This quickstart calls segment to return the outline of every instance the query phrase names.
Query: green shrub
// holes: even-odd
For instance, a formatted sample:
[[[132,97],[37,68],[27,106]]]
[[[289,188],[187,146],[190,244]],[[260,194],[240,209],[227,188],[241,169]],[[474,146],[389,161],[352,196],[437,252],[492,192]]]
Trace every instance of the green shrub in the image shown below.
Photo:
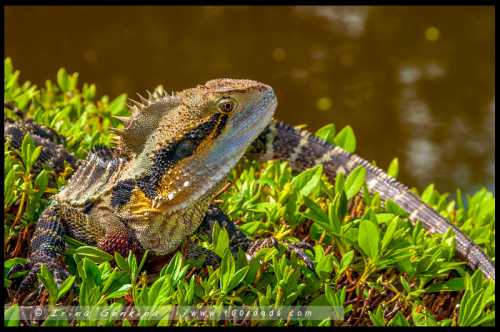
[[[193,239],[223,257],[218,269],[197,266],[195,262],[184,261],[178,252],[158,274],[150,274],[144,256],[138,264],[136,256],[122,257],[117,253],[113,256],[70,238],[66,258],[71,275],[59,288],[46,268],[38,276],[46,287],[49,305],[107,306],[118,312],[131,305],[158,307],[171,304],[200,306],[243,305],[265,306],[278,305],[340,306],[344,308],[345,321],[272,320],[250,321],[248,325],[426,325],[430,326],[495,325],[494,283],[484,279],[478,271],[472,274],[465,264],[454,256],[454,238],[451,233],[440,235],[427,233],[420,224],[412,225],[404,212],[396,204],[389,202],[382,207],[379,195],[368,195],[364,180],[365,170],[360,167],[347,176],[339,174],[334,185],[329,183],[320,165],[294,175],[286,162],[273,161],[265,163],[243,160],[230,176],[232,185],[216,199],[222,200],[222,208],[252,239],[272,235],[282,241],[292,243],[307,238],[315,245],[308,253],[315,260],[315,271],[311,271],[294,255],[284,255],[284,249],[265,249],[248,262],[241,252],[235,256],[229,254],[227,231],[216,228],[213,239]],[[26,82],[19,84],[19,72],[14,70],[10,59],[5,59],[5,116],[13,120],[20,119],[19,110],[28,118],[54,129],[66,138],[65,148],[83,159],[94,144],[112,145],[109,128],[121,125],[112,116],[127,114],[126,94],[111,99],[106,96],[98,98],[94,84],[78,85],[78,73],[69,74],[63,69],[58,70],[56,83],[47,80],[43,89]],[[69,165],[61,173],[47,168],[34,175],[30,170],[40,151],[26,135],[21,148],[17,151],[5,143],[4,162],[4,255],[6,272],[16,263],[25,261],[29,244],[29,234],[50,198],[68,179],[72,171]],[[450,200],[447,194],[440,194],[431,183],[421,194],[421,198],[458,226],[491,256],[495,256],[494,223],[495,200],[492,193],[483,189],[465,199],[457,189],[457,200]],[[45,320],[44,325],[110,326],[115,325],[224,325],[216,321],[170,320],[166,311],[158,320]],[[331,123],[317,131],[316,135],[352,151],[357,147],[352,128],[346,127],[338,132]],[[19,307],[15,305],[5,308],[5,325],[19,325]],[[388,173],[397,177],[399,164],[396,158],[389,166]],[[6,288],[10,285],[13,276],[4,278]]]

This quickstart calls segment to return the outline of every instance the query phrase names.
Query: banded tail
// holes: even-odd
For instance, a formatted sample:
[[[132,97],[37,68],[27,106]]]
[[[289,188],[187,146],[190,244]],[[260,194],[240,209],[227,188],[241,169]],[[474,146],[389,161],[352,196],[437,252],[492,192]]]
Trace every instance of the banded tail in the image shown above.
[[[329,179],[334,179],[337,172],[348,173],[356,167],[360,165],[366,169],[366,181],[368,189],[372,193],[378,192],[382,200],[391,199],[409,213],[409,219],[413,222],[420,221],[426,229],[432,233],[444,234],[450,227],[456,236],[456,249],[460,257],[466,260],[469,266],[473,269],[479,268],[487,278],[495,279],[495,266],[491,259],[484,253],[480,247],[436,211],[423,202],[404,185],[388,175],[382,170],[356,155],[348,152],[339,147],[326,142],[307,131],[300,130],[281,122],[272,122],[256,140],[249,151],[249,154],[261,160],[267,160],[274,159],[287,160],[294,170],[303,170],[321,163]]]

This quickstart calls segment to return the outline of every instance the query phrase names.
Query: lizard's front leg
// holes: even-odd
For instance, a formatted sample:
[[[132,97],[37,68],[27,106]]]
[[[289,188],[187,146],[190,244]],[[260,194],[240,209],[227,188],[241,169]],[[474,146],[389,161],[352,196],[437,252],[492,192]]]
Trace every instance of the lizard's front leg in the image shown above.
[[[239,227],[229,220],[222,210],[215,205],[210,205],[203,221],[198,230],[197,234],[202,235],[207,235],[211,237],[214,224],[217,223],[228,232],[229,238],[229,246],[233,254],[236,254],[240,247],[245,252],[248,259],[253,258],[260,249],[267,248],[278,247],[280,243],[274,237],[270,237],[254,240],[249,239],[239,228]],[[303,249],[311,247],[307,243],[302,242],[294,244],[286,243],[282,243],[289,254],[293,252],[312,270],[314,270],[314,262],[304,253]],[[210,262],[220,262],[220,258],[216,259],[213,257],[214,253],[210,252],[206,249],[192,244],[193,248],[189,253],[188,257],[197,258],[202,255],[209,255]]]
[[[245,252],[252,242],[234,223],[229,220],[225,213],[214,204],[208,206],[207,212],[202,222],[195,233],[203,238],[212,237],[213,228],[215,224],[218,224],[227,231],[230,238],[229,246],[232,253],[235,255],[240,247]],[[187,259],[199,259],[203,257],[205,263],[216,268],[221,263],[221,258],[214,252],[206,248],[200,246],[189,240],[185,242],[182,248],[183,256]]]
[[[235,255],[240,247],[244,252],[249,248],[253,241],[247,237],[224,213],[218,206],[211,204],[208,208],[205,216],[202,223],[199,227],[197,233],[201,235],[212,237],[213,226],[217,223],[221,227],[226,230],[229,236],[229,245],[232,252]]]

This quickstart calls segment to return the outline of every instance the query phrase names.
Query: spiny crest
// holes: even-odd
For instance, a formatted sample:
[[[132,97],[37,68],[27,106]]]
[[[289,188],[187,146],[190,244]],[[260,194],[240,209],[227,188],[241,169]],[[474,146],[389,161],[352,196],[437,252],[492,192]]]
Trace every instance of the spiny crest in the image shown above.
[[[180,103],[180,100],[173,91],[170,95],[166,90],[165,91],[162,85],[158,85],[155,89],[152,94],[149,90],[146,90],[147,98],[138,93],[136,93],[139,98],[139,101],[135,100],[131,98],[128,98],[129,102],[128,105],[129,109],[133,112],[148,112],[153,105],[160,103],[166,105],[170,105],[175,106]]]
[[[182,100],[174,93],[170,94],[164,90],[163,86],[159,85],[153,92],[147,91],[147,98],[139,94],[139,100],[134,100],[129,98],[129,104],[130,116],[113,116],[123,124],[125,128],[110,128],[110,131],[115,135],[112,140],[116,144],[126,151],[130,152],[139,153],[144,143],[148,137],[158,125],[160,119],[165,113],[179,105]]]

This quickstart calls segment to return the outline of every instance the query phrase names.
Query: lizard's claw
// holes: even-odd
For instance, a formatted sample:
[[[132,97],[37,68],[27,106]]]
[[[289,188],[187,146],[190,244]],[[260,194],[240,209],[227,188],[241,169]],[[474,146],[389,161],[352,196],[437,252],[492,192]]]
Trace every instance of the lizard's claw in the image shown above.
[[[298,242],[300,243],[292,244],[285,244],[286,249],[288,253],[294,252],[306,265],[310,270],[315,271],[315,267],[314,263],[310,257],[305,253],[303,249],[311,249],[310,245],[304,242]]]
[[[20,272],[27,271],[27,273],[22,280],[17,290],[16,295],[17,298],[20,298],[24,295],[35,288],[39,291],[36,293],[40,293],[43,288],[43,284],[39,281],[37,275],[41,268],[45,264],[48,270],[52,273],[55,282],[58,287],[60,287],[65,279],[69,276],[69,274],[64,265],[56,263],[51,262],[47,263],[43,262],[28,262],[23,264],[17,264],[12,267],[8,274],[8,276],[14,273]]]
[[[209,265],[216,269],[220,265],[221,259],[219,256],[210,250],[203,247],[199,246],[192,242],[193,241],[187,240],[183,246],[183,250],[182,250],[184,258],[187,259],[197,260],[203,258],[204,265]]]
[[[305,253],[303,249],[312,249],[311,245],[307,243],[302,241],[294,244],[288,243],[283,244],[287,252],[290,253],[294,252],[305,264],[307,267],[313,271],[315,270],[314,264],[311,258]],[[262,248],[278,247],[278,241],[273,237],[267,237],[269,238],[259,239],[252,243],[247,250],[247,259],[250,259],[255,256],[258,251]]]

